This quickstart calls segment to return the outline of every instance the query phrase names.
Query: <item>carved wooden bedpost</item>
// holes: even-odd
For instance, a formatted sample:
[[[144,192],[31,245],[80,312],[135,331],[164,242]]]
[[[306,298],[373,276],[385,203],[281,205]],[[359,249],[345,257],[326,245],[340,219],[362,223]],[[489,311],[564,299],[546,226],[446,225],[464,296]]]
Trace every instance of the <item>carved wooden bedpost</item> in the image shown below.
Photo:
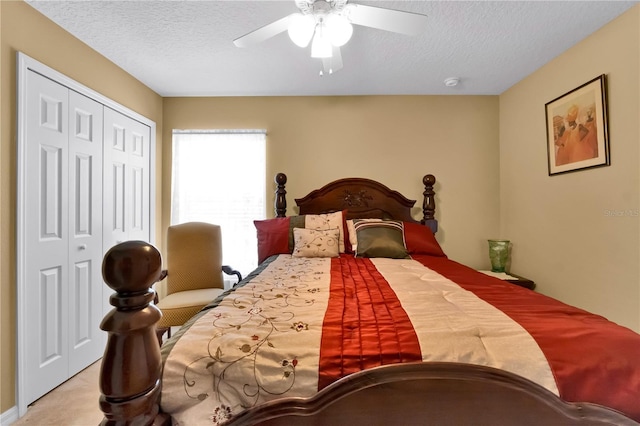
[[[275,183],[277,184],[276,197],[274,204],[275,208],[276,217],[285,217],[286,215],[287,204],[286,201],[286,194],[285,185],[287,181],[287,176],[283,173],[278,173],[275,177]]]
[[[160,277],[162,262],[161,256],[157,249],[150,244],[142,241],[128,241],[112,247],[104,257],[102,268],[104,281],[117,292],[110,297],[110,302],[115,308],[108,313],[101,324],[101,329],[108,332],[108,340],[101,366],[100,383],[101,396],[99,401],[100,409],[106,415],[100,425],[139,425],[162,424],[167,418],[156,418],[159,410],[160,382],[162,367],[160,349],[155,332],[155,323],[163,316],[153,302],[155,292],[149,287]]]
[[[424,198],[423,201],[423,218],[421,221],[421,223],[430,227],[434,233],[437,232],[437,222],[435,219],[435,194],[434,187],[436,180],[435,176],[431,174],[428,174],[423,177],[423,183],[425,187],[425,191],[423,193]]]

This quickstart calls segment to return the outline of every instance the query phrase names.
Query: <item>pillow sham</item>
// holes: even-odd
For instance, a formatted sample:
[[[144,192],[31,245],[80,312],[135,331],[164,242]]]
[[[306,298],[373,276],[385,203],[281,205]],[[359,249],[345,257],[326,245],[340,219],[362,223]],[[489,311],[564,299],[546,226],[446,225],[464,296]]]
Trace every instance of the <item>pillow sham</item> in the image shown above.
[[[289,217],[277,218],[262,220],[253,220],[257,231],[258,249],[258,263],[262,263],[267,258],[275,254],[286,254],[290,253],[289,237],[290,219]]]
[[[289,245],[293,250],[294,244],[294,234],[293,232],[295,228],[305,228],[305,223],[306,215],[299,215],[295,216],[291,216],[290,218],[288,234],[289,241]]]
[[[410,258],[409,254],[406,248],[404,240],[403,224],[402,221],[392,221],[388,220],[380,221],[354,220],[354,225],[357,241],[356,252],[356,257],[379,257],[399,259]]]
[[[340,253],[345,253],[345,245],[344,216],[346,216],[346,210],[326,214],[314,215],[300,215],[290,217],[290,224],[289,239],[290,247],[294,247],[294,241],[293,230],[297,228],[301,228],[321,230],[337,228],[339,231],[339,247]]]
[[[339,256],[339,228],[320,230],[301,228],[293,228],[294,238],[294,248],[292,254],[293,257],[335,257]]]
[[[423,254],[442,257],[447,257],[439,244],[430,228],[427,226],[416,223],[408,222],[403,222],[405,244],[409,254]]]
[[[350,219],[346,221],[346,229],[347,237],[345,240],[345,244],[348,238],[351,248],[350,252],[356,253],[357,245],[357,240],[356,231],[354,225],[354,219]],[[378,222],[382,221],[382,219],[377,219],[374,218],[370,219],[355,219],[355,220],[359,221]]]

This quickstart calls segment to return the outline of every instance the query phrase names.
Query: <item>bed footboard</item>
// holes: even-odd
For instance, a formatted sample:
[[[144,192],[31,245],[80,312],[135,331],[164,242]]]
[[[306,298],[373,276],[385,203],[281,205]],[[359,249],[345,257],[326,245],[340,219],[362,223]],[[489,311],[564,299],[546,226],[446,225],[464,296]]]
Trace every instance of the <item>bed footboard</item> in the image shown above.
[[[151,287],[160,277],[162,264],[161,255],[155,247],[143,241],[128,241],[112,247],[104,257],[102,269],[104,279],[108,286],[117,292],[110,297],[110,303],[115,307],[104,319],[101,324],[101,329],[108,332],[108,340],[102,361],[99,382],[101,394],[99,402],[100,408],[104,415],[101,425],[170,425],[168,416],[158,415],[162,368],[160,348],[155,331],[155,324],[161,317],[161,313],[152,302],[155,292]]]
[[[502,370],[478,365],[454,363],[429,362],[386,365],[355,373],[334,383],[310,398],[287,398],[266,403],[243,412],[232,421],[230,426],[307,426],[330,425],[427,425],[450,426],[469,425],[536,426],[540,425],[637,426],[636,422],[614,410],[588,403],[567,403],[540,386],[524,378]]]

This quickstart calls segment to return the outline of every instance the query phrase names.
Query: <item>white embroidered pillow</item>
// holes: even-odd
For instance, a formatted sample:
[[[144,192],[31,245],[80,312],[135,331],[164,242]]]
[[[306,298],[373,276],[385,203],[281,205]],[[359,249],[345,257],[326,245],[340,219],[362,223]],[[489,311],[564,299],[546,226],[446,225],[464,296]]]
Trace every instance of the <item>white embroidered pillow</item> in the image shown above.
[[[345,253],[343,221],[343,211],[338,211],[333,213],[314,215],[305,215],[305,223],[304,227],[308,229],[320,230],[324,230],[336,228],[339,230],[339,253]]]
[[[294,257],[335,257],[339,256],[339,228],[332,229],[320,230],[301,228],[293,228],[294,238],[294,249],[292,255]]]

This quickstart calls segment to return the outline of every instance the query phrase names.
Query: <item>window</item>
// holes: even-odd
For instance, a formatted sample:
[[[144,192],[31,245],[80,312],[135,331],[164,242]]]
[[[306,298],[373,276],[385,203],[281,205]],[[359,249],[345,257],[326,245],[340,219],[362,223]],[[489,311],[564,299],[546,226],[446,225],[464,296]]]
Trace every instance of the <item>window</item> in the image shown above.
[[[253,220],[265,218],[265,151],[266,133],[262,130],[236,130],[184,131],[173,130],[172,202],[171,225],[193,221],[200,221],[221,225],[223,245],[223,262],[240,271],[244,277],[257,266],[257,246],[256,233]]]

